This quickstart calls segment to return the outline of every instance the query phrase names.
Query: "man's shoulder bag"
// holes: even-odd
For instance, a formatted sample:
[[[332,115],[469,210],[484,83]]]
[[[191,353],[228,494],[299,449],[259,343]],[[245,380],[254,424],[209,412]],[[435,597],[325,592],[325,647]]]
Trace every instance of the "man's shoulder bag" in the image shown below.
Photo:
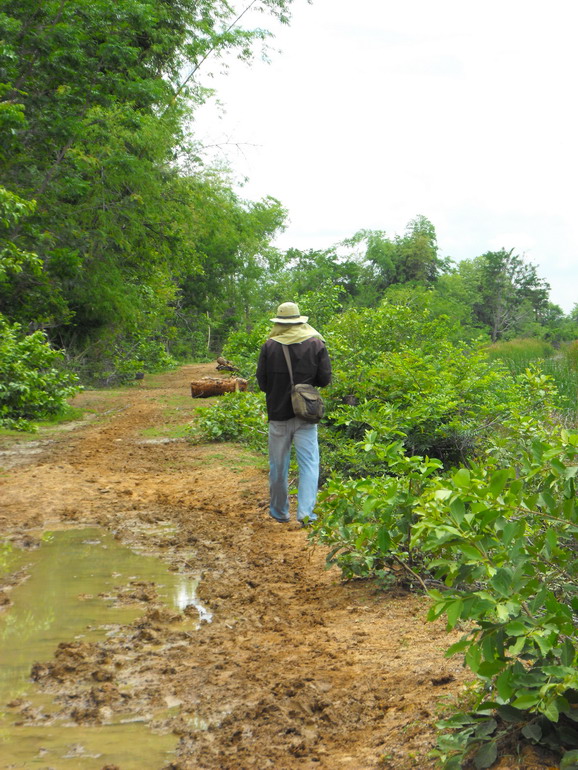
[[[287,364],[289,372],[291,385],[291,400],[293,409],[295,416],[308,422],[313,423],[318,423],[324,415],[325,411],[324,403],[320,394],[316,388],[309,384],[294,384],[292,368],[289,351],[286,345],[282,345],[283,351]]]

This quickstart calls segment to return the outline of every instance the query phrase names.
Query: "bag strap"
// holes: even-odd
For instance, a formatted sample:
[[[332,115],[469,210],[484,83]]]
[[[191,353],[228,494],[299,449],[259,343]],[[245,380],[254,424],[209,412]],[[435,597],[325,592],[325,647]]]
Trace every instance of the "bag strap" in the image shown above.
[[[290,377],[291,387],[294,387],[293,375],[292,368],[289,351],[287,346],[281,343],[283,351],[288,368]]]

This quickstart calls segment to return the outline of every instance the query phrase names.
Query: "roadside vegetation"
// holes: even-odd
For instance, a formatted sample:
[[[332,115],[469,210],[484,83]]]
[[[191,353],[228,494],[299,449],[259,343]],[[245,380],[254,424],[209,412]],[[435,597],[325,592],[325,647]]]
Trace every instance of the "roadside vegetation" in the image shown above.
[[[244,442],[255,451],[266,451],[266,408],[253,380],[258,352],[267,335],[270,315],[280,301],[295,300],[325,337],[334,364],[334,380],[327,392],[327,416],[320,428],[323,469],[318,522],[310,537],[328,548],[328,564],[338,564],[345,579],[373,578],[386,588],[398,584],[429,594],[431,619],[442,616],[464,636],[447,654],[461,656],[476,682],[472,702],[444,722],[437,755],[445,768],[492,766],[502,746],[523,739],[558,750],[569,768],[578,756],[578,580],[576,486],[578,470],[578,305],[567,315],[549,299],[549,285],[514,248],[475,255],[458,263],[440,256],[434,224],[418,214],[401,235],[366,229],[325,250],[280,250],[271,245],[287,219],[282,203],[272,198],[248,202],[237,195],[226,171],[207,167],[190,127],[190,115],[211,94],[191,77],[207,58],[233,48],[246,60],[266,42],[267,31],[241,28],[228,5],[217,0],[194,3],[124,0],[114,3],[7,1],[0,16],[0,427],[26,430],[65,411],[68,398],[83,386],[117,385],[188,360],[209,360],[222,353],[250,380],[249,392],[229,394],[202,411],[188,435],[193,440]],[[289,0],[261,0],[261,8],[287,21]]]
[[[530,339],[491,345],[483,338],[461,340],[456,320],[433,315],[431,297],[415,289],[395,293],[376,307],[341,309],[322,327],[334,362],[334,381],[326,392],[328,411],[320,430],[324,482],[319,496],[319,519],[310,538],[328,548],[327,563],[339,565],[345,579],[372,578],[385,588],[399,585],[427,593],[431,600],[430,620],[445,616],[448,629],[462,629],[463,639],[449,648],[447,655],[461,655],[476,682],[465,708],[443,720],[437,755],[445,768],[490,767],[504,748],[526,739],[563,753],[567,762],[575,761],[578,737],[575,725],[578,700],[578,672],[576,666],[578,584],[576,478],[578,471],[578,433],[568,428],[575,424],[575,403],[557,388],[555,377],[543,371],[555,357],[569,374],[569,388],[576,388],[576,374],[562,351],[555,352],[550,344]],[[266,450],[264,401],[258,392],[225,396],[215,405],[201,410],[194,429],[197,439],[241,441],[260,451]],[[231,346],[242,361],[250,357],[251,334],[244,352],[237,332]]]

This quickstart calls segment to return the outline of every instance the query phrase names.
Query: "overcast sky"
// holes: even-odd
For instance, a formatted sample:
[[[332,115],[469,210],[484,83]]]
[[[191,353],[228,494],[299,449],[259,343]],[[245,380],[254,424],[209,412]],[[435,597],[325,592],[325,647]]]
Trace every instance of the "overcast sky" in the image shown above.
[[[403,233],[407,222],[420,213],[430,219],[436,228],[441,255],[459,260],[504,247],[526,256],[552,286],[551,299],[568,312],[578,300],[578,219],[576,215],[578,108],[576,95],[578,3],[574,0],[487,0],[479,5],[457,0],[313,0],[294,0],[292,25],[277,30],[270,64],[230,62],[229,75],[208,79],[213,63],[198,70],[198,81],[215,86],[226,111],[220,116],[214,102],[196,114],[195,134],[228,158],[238,178],[248,178],[240,193],[251,200],[272,194],[289,210],[289,227],[276,243],[282,248],[325,248],[363,229],[381,229],[391,236]]]

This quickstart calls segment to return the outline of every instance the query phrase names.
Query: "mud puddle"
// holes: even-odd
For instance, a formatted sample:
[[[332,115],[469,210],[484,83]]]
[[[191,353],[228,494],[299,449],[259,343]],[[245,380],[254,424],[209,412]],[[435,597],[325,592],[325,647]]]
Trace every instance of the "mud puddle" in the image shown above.
[[[97,528],[45,532],[37,543],[28,541],[28,551],[16,549],[8,554],[6,566],[11,572],[24,570],[28,578],[8,592],[12,604],[0,617],[0,768],[82,768],[98,770],[109,763],[120,766],[125,770],[156,770],[168,762],[177,742],[175,736],[151,733],[146,721],[164,715],[154,714],[137,720],[130,714],[111,716],[108,724],[90,727],[64,722],[56,716],[57,708],[50,696],[39,692],[29,678],[35,664],[50,660],[59,644],[73,640],[88,642],[114,636],[120,628],[142,615],[145,603],[155,602],[179,611],[191,605],[196,609],[187,625],[194,632],[195,622],[210,621],[210,614],[196,601],[196,581],[170,571],[156,558],[136,553],[118,543],[112,535]],[[30,721],[22,720],[22,703]]]

